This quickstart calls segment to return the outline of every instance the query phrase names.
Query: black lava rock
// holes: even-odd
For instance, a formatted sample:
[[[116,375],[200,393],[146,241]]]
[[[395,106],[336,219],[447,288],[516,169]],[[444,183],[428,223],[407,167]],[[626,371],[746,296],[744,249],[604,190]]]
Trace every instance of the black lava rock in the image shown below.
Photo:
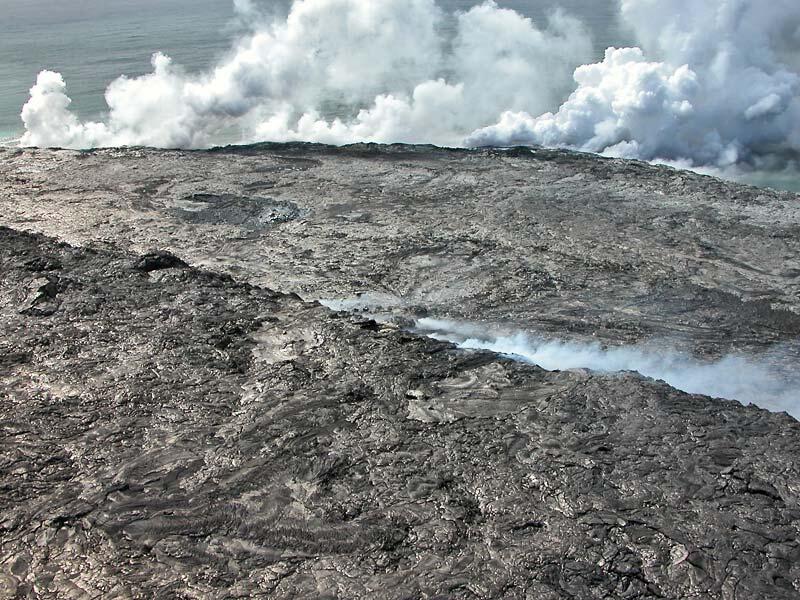
[[[178,269],[187,268],[189,265],[185,262],[171,253],[164,251],[156,251],[144,255],[137,259],[134,265],[134,269],[140,271],[147,273],[160,270],[169,269]]]

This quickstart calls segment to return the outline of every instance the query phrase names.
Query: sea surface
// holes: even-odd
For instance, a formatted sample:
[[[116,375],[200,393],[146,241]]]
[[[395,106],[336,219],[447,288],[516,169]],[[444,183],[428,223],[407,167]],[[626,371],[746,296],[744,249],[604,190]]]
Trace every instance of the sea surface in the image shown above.
[[[106,108],[104,93],[110,82],[124,74],[132,78],[152,71],[150,60],[153,53],[160,51],[170,56],[189,73],[209,69],[227,53],[245,25],[236,20],[231,0],[0,0],[0,143],[16,140],[23,132],[20,111],[39,72],[44,69],[60,72],[66,80],[68,95],[74,100],[71,109],[82,119],[102,120]],[[581,19],[592,33],[596,58],[600,60],[607,46],[623,46],[632,44],[632,38],[618,22],[618,0],[498,0],[498,5],[516,10],[541,23],[557,6]],[[757,174],[745,182],[800,192],[800,178],[794,175]],[[439,0],[439,4],[448,12],[467,9],[480,2],[476,0]],[[277,13],[286,12],[292,0],[256,0]]]
[[[19,136],[23,130],[19,113],[40,70],[47,69],[62,73],[67,83],[69,96],[73,99],[72,109],[83,118],[100,116],[105,109],[104,92],[109,83],[122,74],[137,76],[151,71],[150,60],[152,54],[159,50],[168,54],[190,71],[200,70],[208,66],[228,48],[235,32],[231,30],[232,2],[215,0],[0,0],[0,138]]]

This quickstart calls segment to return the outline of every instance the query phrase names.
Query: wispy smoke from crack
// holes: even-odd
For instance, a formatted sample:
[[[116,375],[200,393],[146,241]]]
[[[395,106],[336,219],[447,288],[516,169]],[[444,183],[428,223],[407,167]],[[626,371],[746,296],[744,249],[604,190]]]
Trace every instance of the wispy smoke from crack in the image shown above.
[[[587,64],[593,51],[589,34],[579,21],[558,11],[540,24],[489,1],[454,16],[444,14],[434,0],[295,0],[287,15],[266,17],[252,0],[235,0],[239,21],[250,23],[250,31],[235,43],[229,55],[206,73],[188,74],[163,54],[153,56],[153,73],[137,78],[119,77],[106,91],[108,114],[104,121],[82,122],[72,113],[65,83],[58,73],[42,71],[21,114],[26,128],[23,145],[79,147],[129,145],[169,147],[203,147],[226,135],[241,141],[394,142],[427,142],[445,145],[481,145],[542,144],[693,166],[727,167],[739,163],[784,168],[800,147],[800,75],[791,59],[800,47],[800,4],[794,0],[620,0],[621,16],[639,42],[639,47],[608,50],[603,63]],[[454,19],[454,27],[442,27]]]
[[[487,350],[501,354],[551,370],[587,369],[605,373],[635,371],[644,376],[663,381],[675,388],[690,393],[741,401],[776,411],[785,411],[800,418],[800,379],[784,372],[772,360],[744,355],[731,355],[712,362],[705,362],[667,346],[627,346],[604,348],[599,344],[575,342],[538,338],[524,333],[497,335],[473,325],[433,319],[420,319],[416,325],[417,331],[439,339],[454,342],[461,348]]]

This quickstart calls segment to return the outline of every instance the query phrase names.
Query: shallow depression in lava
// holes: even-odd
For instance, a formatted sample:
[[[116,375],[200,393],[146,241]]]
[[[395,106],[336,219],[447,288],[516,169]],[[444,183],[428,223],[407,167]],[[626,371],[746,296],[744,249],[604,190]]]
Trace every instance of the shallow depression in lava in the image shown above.
[[[259,197],[250,197],[228,194],[197,193],[176,201],[172,212],[188,222],[206,224],[228,224],[254,230],[259,230],[300,218],[302,214],[298,207],[292,202]]]

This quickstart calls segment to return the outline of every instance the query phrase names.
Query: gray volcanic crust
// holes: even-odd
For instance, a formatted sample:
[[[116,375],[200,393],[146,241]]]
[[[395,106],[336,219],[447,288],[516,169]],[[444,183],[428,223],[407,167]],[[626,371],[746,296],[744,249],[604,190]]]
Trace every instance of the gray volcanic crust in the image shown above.
[[[521,149],[468,151],[430,147],[358,145],[342,148],[305,144],[263,144],[197,152],[127,149],[84,151],[0,150],[0,225],[43,233],[82,246],[122,248],[139,254],[156,249],[170,250],[187,262],[282,292],[293,292],[308,300],[352,298],[365,293],[378,300],[381,309],[407,317],[426,315],[510,325],[549,334],[598,339],[611,344],[664,338],[709,356],[730,350],[760,350],[779,342],[795,343],[800,333],[800,195],[742,186],[699,175],[641,163],[559,151]]]
[[[363,297],[401,323],[422,315],[487,322],[614,344],[667,338],[705,356],[783,346],[788,363],[796,362],[800,315],[800,196],[749,188],[650,165],[542,150],[458,151],[421,147],[262,145],[201,152],[0,150],[0,301],[0,598],[513,598],[537,600],[615,598],[800,599],[800,424],[788,415],[681,392],[633,373],[550,372],[484,352],[466,351],[357,314],[330,311],[314,299]]]
[[[41,236],[0,230],[2,355],[2,597],[81,598],[586,598],[798,598],[799,580],[800,424],[787,416],[682,393],[635,375],[602,376],[581,372],[549,372],[484,353],[460,352],[449,345],[213,274],[188,268],[173,259],[73,248]]]

